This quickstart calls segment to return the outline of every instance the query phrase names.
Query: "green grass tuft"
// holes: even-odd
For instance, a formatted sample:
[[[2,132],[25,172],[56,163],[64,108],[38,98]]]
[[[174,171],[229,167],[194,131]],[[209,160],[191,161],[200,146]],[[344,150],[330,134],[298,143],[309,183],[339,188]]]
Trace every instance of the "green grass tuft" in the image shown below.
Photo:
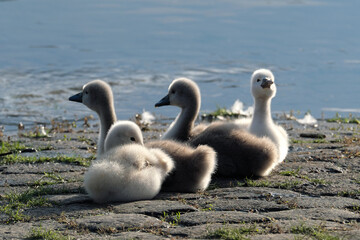
[[[6,204],[2,204],[0,207],[0,213],[4,213],[8,216],[7,223],[14,222],[22,221],[26,221],[29,220],[29,217],[23,214],[24,209],[27,208],[43,206],[51,206],[51,203],[44,198],[44,197],[34,194],[34,192],[30,190],[20,194],[16,193],[8,193],[3,196],[3,197],[7,202]]]
[[[336,240],[340,239],[339,237],[330,235],[326,230],[326,229],[320,226],[306,226],[303,222],[302,224],[295,226],[291,227],[291,228],[290,232],[294,234],[300,234],[312,237],[312,239],[325,240]]]
[[[286,176],[290,176],[306,180],[312,183],[317,184],[327,184],[328,182],[323,179],[311,178],[307,176],[299,174],[299,172],[301,168],[299,167],[298,169],[294,170],[286,170],[278,173],[281,175]]]
[[[37,239],[56,240],[66,240],[75,239],[69,236],[65,236],[59,232],[54,230],[47,230],[40,226],[41,227],[36,228],[32,228],[30,233],[28,237],[25,239],[29,239],[33,240]]]
[[[342,191],[338,193],[338,196],[346,197],[350,197],[353,198],[359,196],[360,196],[360,190],[355,190],[351,191]]]
[[[328,143],[330,142],[324,139],[319,139],[307,140],[291,139],[292,144],[304,144],[319,143],[319,144],[322,143]]]
[[[205,119],[211,119],[219,117],[234,118],[240,117],[240,115],[241,114],[232,112],[224,107],[217,106],[217,109],[214,111],[210,113],[202,114],[202,118]]]
[[[336,113],[336,116],[333,118],[325,120],[328,122],[345,123],[360,124],[360,120],[356,118],[353,118],[352,113],[351,115],[350,113],[348,118],[344,117],[341,117],[339,113]]]
[[[262,180],[254,180],[247,178],[246,178],[244,183],[242,184],[244,185],[248,187],[270,187],[271,185],[272,184],[268,181]],[[241,186],[242,183],[240,183]]]
[[[267,187],[274,188],[287,189],[291,189],[303,183],[302,181],[295,180],[283,182],[278,182],[274,183],[264,180],[254,180],[246,178],[244,181],[245,182],[238,182],[238,186],[253,187]]]
[[[38,186],[50,185],[59,184],[67,182],[64,178],[57,174],[44,172],[44,176],[43,176],[39,179],[34,182],[33,185]]]
[[[2,141],[1,143],[0,154],[11,152],[17,152],[22,150],[26,148],[27,147],[18,141],[13,142],[9,141]]]
[[[165,222],[169,222],[172,226],[176,226],[180,223],[181,219],[181,213],[179,212],[174,213],[170,215],[166,212],[163,212],[163,216],[159,218],[161,219],[161,220]]]
[[[287,176],[292,176],[297,177],[299,172],[301,168],[299,167],[295,170],[288,170],[280,172],[279,173],[280,175]]]
[[[250,239],[245,236],[259,233],[259,230],[255,224],[252,225],[248,227],[232,228],[227,227],[221,228],[209,233],[207,236],[207,238],[223,239],[228,240],[241,240]]]
[[[0,213],[4,213],[9,218],[5,221],[8,223],[23,221],[26,221],[30,219],[30,217],[23,214],[23,211],[28,208],[41,207],[49,207],[54,204],[48,200],[43,196],[47,195],[51,195],[69,193],[73,191],[66,189],[56,189],[48,187],[39,187],[37,188],[31,188],[24,192],[20,193],[13,192],[7,193],[2,196],[3,201],[1,206],[0,204]]]
[[[0,164],[4,164],[25,163],[36,163],[55,162],[59,162],[71,164],[74,164],[82,166],[90,166],[91,161],[95,159],[95,155],[87,158],[81,157],[77,157],[61,155],[53,157],[41,156],[24,156],[17,154],[12,154],[10,155],[5,156],[1,159],[0,160]]]

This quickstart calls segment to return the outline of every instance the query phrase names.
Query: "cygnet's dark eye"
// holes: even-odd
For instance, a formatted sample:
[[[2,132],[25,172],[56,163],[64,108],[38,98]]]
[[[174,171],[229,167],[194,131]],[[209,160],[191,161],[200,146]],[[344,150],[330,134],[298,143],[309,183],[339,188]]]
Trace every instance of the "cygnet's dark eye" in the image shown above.
[[[134,142],[135,142],[135,138],[133,137],[131,137],[130,140]]]
[[[260,82],[262,80],[258,79],[257,78],[257,82]]]
[[[171,93],[174,94],[175,94],[175,90],[172,90]]]
[[[88,94],[88,91],[85,91],[85,94]]]

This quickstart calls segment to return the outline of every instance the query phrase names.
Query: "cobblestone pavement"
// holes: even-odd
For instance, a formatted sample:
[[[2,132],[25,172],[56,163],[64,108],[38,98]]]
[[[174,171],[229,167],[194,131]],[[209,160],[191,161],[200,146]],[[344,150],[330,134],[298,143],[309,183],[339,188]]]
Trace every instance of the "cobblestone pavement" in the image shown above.
[[[360,125],[319,122],[317,127],[302,127],[294,121],[284,121],[284,126],[290,134],[291,145],[289,154],[285,161],[267,177],[258,179],[214,179],[207,191],[195,194],[183,193],[161,193],[153,200],[101,205],[93,203],[83,190],[83,175],[94,156],[97,133],[90,130],[85,131],[56,128],[59,133],[50,133],[48,137],[36,137],[28,133],[24,136],[2,137],[4,151],[6,145],[10,145],[8,149],[25,147],[28,149],[19,154],[12,154],[0,157],[0,236],[4,239],[18,239],[42,237],[48,239],[172,239],[183,238],[266,239],[360,239]],[[145,140],[157,138],[164,125],[152,126],[145,134]],[[32,152],[31,148],[36,148],[38,152]]]

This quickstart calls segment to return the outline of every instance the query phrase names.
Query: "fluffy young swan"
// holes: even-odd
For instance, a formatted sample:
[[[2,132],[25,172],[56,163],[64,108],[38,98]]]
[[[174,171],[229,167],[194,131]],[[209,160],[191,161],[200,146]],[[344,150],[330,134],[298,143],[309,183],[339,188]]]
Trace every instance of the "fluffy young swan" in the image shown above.
[[[155,104],[156,107],[167,105],[173,105],[181,108],[181,112],[161,139],[173,139],[183,141],[189,140],[189,144],[193,146],[204,144],[208,145],[216,150],[218,157],[218,166],[217,175],[228,177],[261,176],[267,176],[276,165],[277,159],[277,153],[276,146],[267,138],[260,138],[240,129],[238,125],[231,123],[215,123],[206,128],[201,126],[202,131],[193,129],[195,120],[199,111],[200,105],[200,91],[196,83],[189,79],[185,78],[180,78],[174,80],[169,87],[168,95]]]
[[[154,149],[161,149],[174,159],[175,169],[166,178],[162,186],[162,191],[183,192],[189,192],[204,191],[208,186],[211,180],[211,176],[216,168],[216,154],[213,149],[207,146],[200,146],[195,149],[189,146],[173,141],[153,141],[147,143],[145,146],[151,150]],[[143,145],[143,137],[139,127],[135,123],[127,121],[118,121],[111,127],[105,140],[105,153],[118,145],[133,142]]]
[[[159,149],[148,149],[142,145],[141,131],[135,123],[128,121],[117,121],[110,129],[104,143],[105,153],[95,162],[94,162],[85,174],[84,181],[85,188],[92,199],[97,202],[131,201],[147,199],[151,199],[157,195],[166,176],[174,167],[173,161],[169,156]]]
[[[84,179],[85,189],[93,200],[99,203],[121,201],[134,201],[138,200],[151,199],[157,195],[166,176],[174,167],[172,159],[160,149],[149,149],[139,144],[127,144],[123,146],[114,147],[100,157],[100,159],[94,162],[85,174]]]
[[[116,120],[115,109],[114,111],[113,94],[111,88],[108,84],[103,81],[99,80],[94,80],[84,85],[82,92],[79,93],[70,97],[68,100],[82,103],[90,109],[94,111],[98,114],[100,121],[100,131],[97,146],[98,147],[97,154],[98,156],[104,153],[104,141],[108,131],[110,127]]]
[[[280,126],[274,123],[271,114],[271,102],[272,98],[276,95],[276,90],[275,79],[273,74],[270,70],[266,69],[258,69],[252,74],[251,81],[251,90],[254,100],[254,114],[252,119],[248,126],[246,126],[249,132],[257,136],[262,137],[267,137],[271,139],[275,144],[277,146],[279,158],[278,157],[278,162],[282,162],[286,158],[288,151],[288,143],[289,145],[288,136],[286,130]]]

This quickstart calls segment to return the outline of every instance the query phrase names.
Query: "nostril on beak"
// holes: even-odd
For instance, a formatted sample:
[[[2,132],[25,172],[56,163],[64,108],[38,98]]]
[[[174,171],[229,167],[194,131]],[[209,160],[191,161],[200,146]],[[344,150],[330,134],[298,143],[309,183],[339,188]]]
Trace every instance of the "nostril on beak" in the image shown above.
[[[262,81],[261,87],[264,88],[270,88],[273,83],[275,82],[269,78],[264,78]]]

